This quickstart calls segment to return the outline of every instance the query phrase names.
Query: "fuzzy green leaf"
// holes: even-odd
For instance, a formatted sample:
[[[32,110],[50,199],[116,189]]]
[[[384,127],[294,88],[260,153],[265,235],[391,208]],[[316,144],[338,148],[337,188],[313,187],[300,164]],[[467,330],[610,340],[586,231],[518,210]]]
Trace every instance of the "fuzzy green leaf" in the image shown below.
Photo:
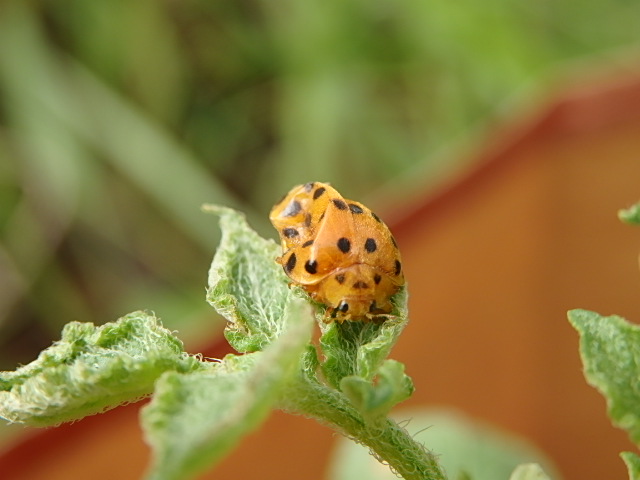
[[[628,470],[630,480],[640,480],[640,458],[637,454],[630,452],[623,452],[620,454],[626,465]]]
[[[604,395],[607,402],[609,415],[615,425],[626,430],[634,443],[640,444],[640,327],[630,323],[618,316],[605,317],[593,312],[582,310],[571,310],[568,315],[570,321],[580,334],[580,352],[587,381]]]
[[[323,334],[320,340],[325,358],[321,365],[324,378],[335,388],[342,391],[368,422],[384,417],[393,406],[409,397],[414,392],[411,378],[404,374],[404,365],[391,360],[385,360],[407,323],[407,296],[406,289],[402,289],[394,298],[396,307],[394,313],[382,322],[336,322],[323,326]]]
[[[200,369],[200,361],[184,353],[182,342],[165,329],[153,315],[145,312],[134,312],[114,322],[97,327],[90,323],[71,322],[64,327],[61,339],[41,353],[36,360],[14,371],[0,373],[0,416],[11,422],[19,422],[34,426],[51,426],[108,410],[126,402],[131,402],[152,392],[155,380],[165,371],[189,372]]]
[[[361,412],[364,418],[370,421],[386,416],[393,406],[411,396],[414,390],[412,381],[404,372],[404,364],[388,358],[382,364],[378,370],[375,383],[359,376],[348,376],[341,379],[340,386],[342,391],[356,408]]]
[[[280,253],[280,248],[275,242],[261,238],[247,223],[243,214],[232,209],[213,205],[205,205],[204,210],[219,215],[222,237],[210,268],[207,295],[208,302],[229,322],[225,331],[226,338],[237,351],[243,353],[261,350],[281,334],[284,309],[292,294],[287,285],[287,279],[282,270],[274,260]]]
[[[350,322],[322,324],[323,334],[320,340],[325,359],[322,365],[323,374],[329,383],[335,388],[339,388],[342,378],[355,375],[369,381],[373,379],[382,363],[388,355],[408,321],[407,310],[407,295],[405,287],[394,298],[396,307],[394,313],[381,323],[375,322]]]
[[[313,324],[313,317],[309,305],[301,299],[294,298],[285,313],[285,329],[280,337],[262,351],[237,356],[229,355],[220,362],[209,364],[206,370],[185,375],[172,372],[160,377],[152,402],[142,410],[142,420],[148,442],[153,448],[153,463],[147,478],[155,480],[183,479],[191,476],[211,465],[235,445],[243,435],[257,427],[267,416],[286,383],[299,368],[300,357],[309,341]]]
[[[640,202],[639,202],[626,209],[622,209],[618,211],[618,216],[620,220],[624,222],[629,224],[640,225]]]

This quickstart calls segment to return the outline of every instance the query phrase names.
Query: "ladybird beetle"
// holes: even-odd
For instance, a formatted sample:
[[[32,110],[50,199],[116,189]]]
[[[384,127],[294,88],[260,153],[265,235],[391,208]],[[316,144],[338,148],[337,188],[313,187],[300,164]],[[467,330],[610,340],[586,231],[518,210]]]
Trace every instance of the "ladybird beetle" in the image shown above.
[[[294,187],[271,211],[270,220],[279,233],[283,250],[283,255],[276,259],[293,283],[300,286],[316,301],[327,305],[325,321],[369,320],[377,316],[389,314],[393,307],[389,299],[404,285],[404,279],[400,254],[395,239],[384,222],[374,213],[361,203],[346,199],[327,183],[312,182]]]

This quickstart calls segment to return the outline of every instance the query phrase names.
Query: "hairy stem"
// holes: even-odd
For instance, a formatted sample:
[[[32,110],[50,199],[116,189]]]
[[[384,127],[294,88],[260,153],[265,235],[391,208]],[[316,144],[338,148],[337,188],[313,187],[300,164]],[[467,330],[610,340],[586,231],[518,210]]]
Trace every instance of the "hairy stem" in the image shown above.
[[[313,418],[365,446],[369,447],[378,460],[387,464],[406,480],[445,480],[446,476],[435,455],[413,439],[406,430],[397,425],[393,420],[385,418],[373,423],[365,421],[361,415],[345,397],[337,391],[303,377],[299,377],[284,393],[280,406],[285,410]]]

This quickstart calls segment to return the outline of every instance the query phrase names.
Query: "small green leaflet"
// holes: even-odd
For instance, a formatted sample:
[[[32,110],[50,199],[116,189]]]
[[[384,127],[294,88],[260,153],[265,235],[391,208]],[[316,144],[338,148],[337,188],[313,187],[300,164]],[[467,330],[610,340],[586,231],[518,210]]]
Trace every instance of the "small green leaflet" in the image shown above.
[[[414,389],[411,379],[404,372],[404,365],[394,361],[386,359],[396,341],[408,322],[407,311],[407,291],[404,287],[394,298],[396,309],[383,323],[371,322],[351,322],[322,324],[323,334],[320,339],[324,360],[321,364],[323,375],[330,385],[342,392],[369,422],[385,417],[391,408],[411,395]]]

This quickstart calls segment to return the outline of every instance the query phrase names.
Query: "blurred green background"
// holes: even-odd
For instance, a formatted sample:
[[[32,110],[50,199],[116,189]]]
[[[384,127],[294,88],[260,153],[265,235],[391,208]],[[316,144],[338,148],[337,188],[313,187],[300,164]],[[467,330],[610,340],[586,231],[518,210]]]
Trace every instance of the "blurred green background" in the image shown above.
[[[4,0],[0,5],[0,371],[27,362],[59,335],[62,324],[74,320],[104,323],[135,309],[151,309],[186,340],[200,346],[219,331],[222,324],[203,300],[207,269],[218,238],[216,220],[198,211],[203,202],[222,203],[243,209],[259,232],[273,236],[266,218],[271,205],[293,185],[312,180],[330,181],[349,198],[373,201],[382,208],[391,199],[376,197],[376,192],[397,192],[410,183],[428,190],[464,159],[450,147],[462,142],[479,127],[514,114],[512,98],[522,92],[541,92],[541,82],[569,63],[585,59],[602,64],[618,62],[618,52],[638,46],[639,1],[502,0],[310,0],[306,1],[242,0]]]

